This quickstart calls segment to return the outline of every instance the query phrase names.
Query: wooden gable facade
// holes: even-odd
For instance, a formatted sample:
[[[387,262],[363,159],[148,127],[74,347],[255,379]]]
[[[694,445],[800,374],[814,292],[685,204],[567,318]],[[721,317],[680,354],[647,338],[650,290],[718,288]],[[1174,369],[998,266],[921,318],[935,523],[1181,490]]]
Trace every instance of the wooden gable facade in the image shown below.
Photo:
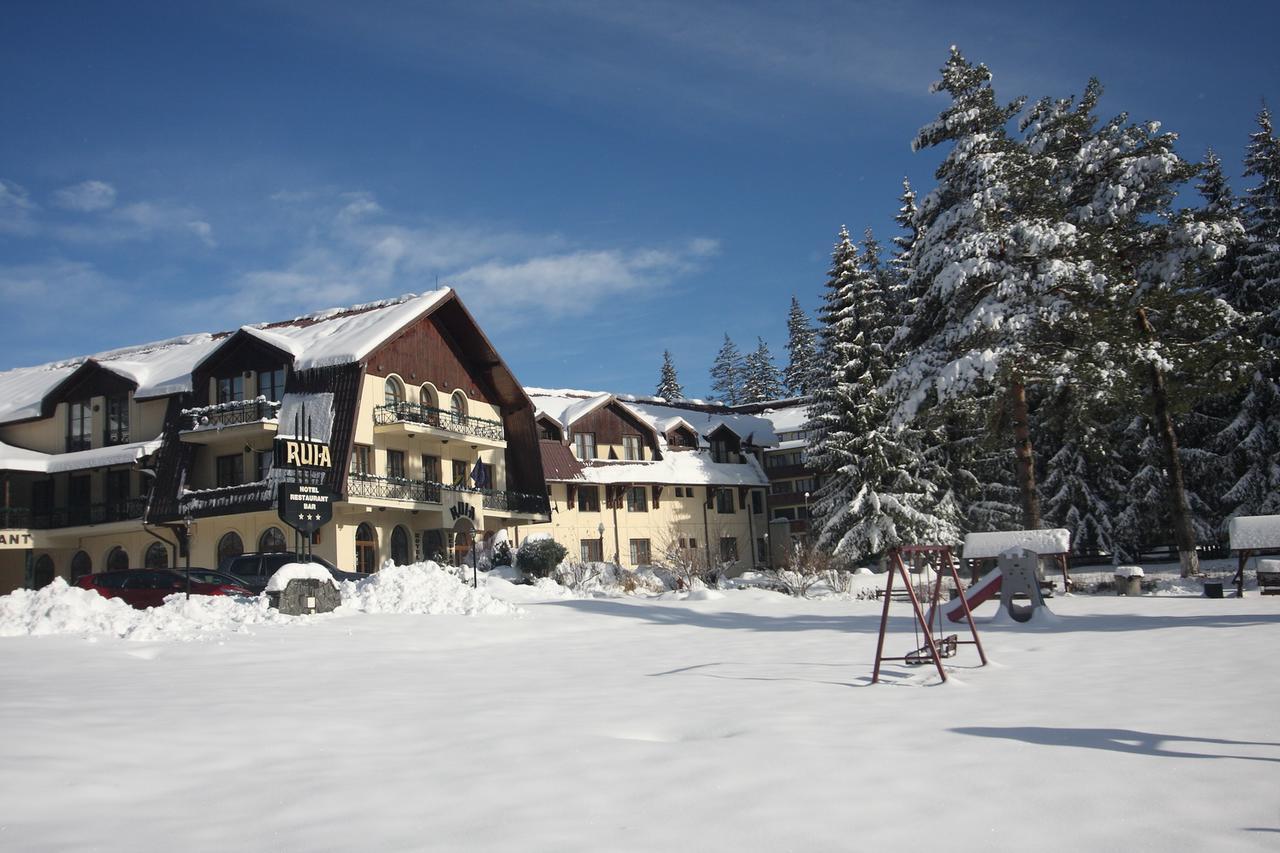
[[[577,419],[569,428],[569,440],[577,433],[594,433],[596,447],[623,445],[623,437],[629,435],[640,437],[642,446],[648,449],[647,459],[656,460],[661,459],[656,433],[651,427],[614,399]]]

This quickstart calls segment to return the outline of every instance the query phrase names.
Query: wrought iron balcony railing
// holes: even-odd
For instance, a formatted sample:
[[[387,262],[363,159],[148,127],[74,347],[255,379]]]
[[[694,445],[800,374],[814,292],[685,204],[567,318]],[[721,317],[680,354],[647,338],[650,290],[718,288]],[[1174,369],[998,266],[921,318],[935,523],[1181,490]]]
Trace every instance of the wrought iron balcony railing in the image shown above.
[[[146,502],[144,498],[129,498],[103,503],[65,506],[49,508],[20,509],[16,508],[0,511],[5,526],[44,530],[86,525],[93,525],[138,519],[143,516]]]
[[[276,484],[268,480],[264,480],[230,486],[186,491],[179,497],[179,505],[184,514],[189,512],[192,517],[203,517],[213,515],[242,512],[261,511],[272,507],[276,499]]]
[[[503,491],[482,490],[484,507],[488,509],[535,515],[550,515],[550,504],[547,496],[532,495],[517,492]]]
[[[505,431],[502,422],[483,418],[461,415],[455,412],[406,402],[376,406],[374,410],[374,424],[379,425],[402,423],[413,423],[463,435],[498,441],[505,441]]]
[[[237,401],[192,409],[183,410],[182,415],[190,419],[188,429],[213,429],[278,419],[281,403],[277,401],[268,401],[264,397],[251,400]]]
[[[350,473],[347,480],[347,496],[379,499],[400,500],[440,504],[442,484],[425,481],[383,477],[365,474]]]

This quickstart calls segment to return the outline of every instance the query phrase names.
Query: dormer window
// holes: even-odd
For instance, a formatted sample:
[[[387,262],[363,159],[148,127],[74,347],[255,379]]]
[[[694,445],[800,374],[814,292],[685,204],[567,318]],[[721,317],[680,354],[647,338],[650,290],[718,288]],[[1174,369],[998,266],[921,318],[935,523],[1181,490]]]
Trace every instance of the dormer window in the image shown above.
[[[130,434],[129,425],[129,403],[127,395],[106,397],[105,403],[106,415],[104,437],[104,445],[108,446],[128,443]]]
[[[90,401],[86,400],[68,403],[68,422],[66,444],[66,452],[72,452],[91,449],[91,410]]]
[[[244,379],[242,375],[238,374],[231,377],[221,377],[216,379],[216,386],[217,404],[244,401]]]
[[[730,451],[728,442],[720,438],[715,438],[710,440],[710,445],[713,461],[720,463],[726,463],[730,461]]]
[[[641,441],[640,435],[623,435],[624,459],[630,461],[639,461],[643,460]]]
[[[269,401],[278,402],[283,398],[286,371],[284,366],[270,370],[257,372],[257,394]]]
[[[579,460],[587,460],[596,458],[596,438],[594,433],[579,432],[574,434],[574,442],[576,455]]]

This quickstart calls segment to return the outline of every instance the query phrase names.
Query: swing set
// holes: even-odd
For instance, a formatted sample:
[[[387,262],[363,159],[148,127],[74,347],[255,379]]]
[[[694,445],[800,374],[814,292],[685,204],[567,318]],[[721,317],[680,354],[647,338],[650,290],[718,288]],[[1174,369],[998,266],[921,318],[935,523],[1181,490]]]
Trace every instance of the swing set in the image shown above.
[[[889,565],[883,598],[884,602],[872,682],[878,684],[882,661],[900,661],[913,666],[934,664],[942,681],[947,682],[947,675],[941,660],[956,655],[959,645],[975,645],[983,666],[988,663],[978,635],[950,547],[942,545],[913,545],[897,547],[888,553]],[[900,575],[916,619],[913,625],[916,648],[905,656],[887,657],[883,653],[895,578]],[[940,601],[944,575],[952,579],[973,639],[961,641],[956,634],[943,635]],[[903,559],[904,553],[920,570],[920,595],[916,590]],[[925,568],[932,568],[936,576],[930,592]],[[922,609],[920,600],[929,592],[929,609],[927,618]],[[923,633],[924,643],[920,642]]]

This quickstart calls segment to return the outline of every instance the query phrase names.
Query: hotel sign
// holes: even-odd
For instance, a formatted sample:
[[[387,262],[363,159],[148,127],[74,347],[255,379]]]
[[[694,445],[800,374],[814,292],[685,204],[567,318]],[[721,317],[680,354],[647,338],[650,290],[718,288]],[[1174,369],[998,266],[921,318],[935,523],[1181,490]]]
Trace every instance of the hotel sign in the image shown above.
[[[28,530],[22,529],[0,529],[0,550],[26,550],[33,548],[31,535]]]
[[[290,438],[277,438],[274,445],[274,464],[277,469],[310,470],[329,471],[332,467],[332,459],[329,445],[322,442]]]
[[[322,486],[291,483],[283,483],[278,486],[277,507],[278,515],[284,523],[302,533],[313,533],[332,519],[334,495],[332,491]]]

